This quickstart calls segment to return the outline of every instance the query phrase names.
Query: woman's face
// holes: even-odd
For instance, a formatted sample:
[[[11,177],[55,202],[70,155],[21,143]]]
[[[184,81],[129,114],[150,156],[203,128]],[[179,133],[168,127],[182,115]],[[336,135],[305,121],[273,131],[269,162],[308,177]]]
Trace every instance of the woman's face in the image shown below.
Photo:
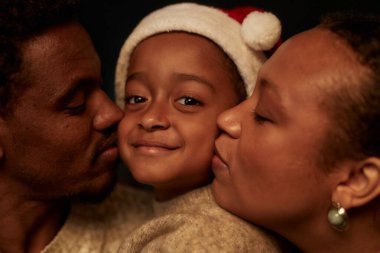
[[[316,219],[324,219],[331,201],[331,193],[336,182],[336,173],[328,173],[317,165],[329,125],[327,114],[321,107],[321,97],[325,94],[322,89],[329,89],[341,77],[342,73],[348,73],[343,62],[347,59],[339,46],[334,45],[336,38],[328,32],[320,29],[315,29],[292,38],[281,47],[277,51],[262,67],[257,81],[255,93],[249,99],[237,106],[221,114],[218,119],[218,125],[224,132],[216,141],[216,155],[213,159],[213,168],[215,175],[213,190],[217,201],[221,206],[246,219],[276,230],[287,228],[294,228],[304,222],[316,222]],[[335,55],[333,60],[331,55]]]

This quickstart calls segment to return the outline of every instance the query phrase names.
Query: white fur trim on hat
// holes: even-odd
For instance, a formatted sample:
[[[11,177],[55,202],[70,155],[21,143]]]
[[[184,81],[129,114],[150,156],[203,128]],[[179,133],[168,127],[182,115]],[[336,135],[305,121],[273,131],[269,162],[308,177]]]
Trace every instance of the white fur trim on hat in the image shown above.
[[[276,44],[280,37],[281,33],[281,26],[280,22],[276,16],[271,13],[267,12],[252,12],[246,16],[242,24],[242,35],[245,42],[252,48],[256,50],[268,50],[272,48]]]
[[[218,45],[231,59],[235,64],[245,83],[248,96],[252,93],[253,89],[259,69],[266,59],[265,55],[260,51],[252,50],[244,41],[241,32],[241,25],[235,20],[222,11],[215,8],[193,3],[180,3],[166,6],[151,13],[141,20],[124,43],[120,52],[116,68],[115,85],[116,101],[119,106],[123,108],[124,104],[125,85],[127,76],[127,71],[131,54],[137,45],[143,40],[155,34],[164,32],[181,31],[198,34],[211,40]],[[254,26],[260,26],[257,22]]]

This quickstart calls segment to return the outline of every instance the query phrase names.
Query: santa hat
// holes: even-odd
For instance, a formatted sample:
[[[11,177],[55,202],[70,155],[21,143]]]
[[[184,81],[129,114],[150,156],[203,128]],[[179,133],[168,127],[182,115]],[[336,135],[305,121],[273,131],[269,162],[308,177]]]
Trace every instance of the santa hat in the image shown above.
[[[245,84],[247,94],[251,94],[253,90],[259,69],[266,59],[264,50],[269,50],[279,41],[281,30],[281,25],[279,20],[272,14],[255,8],[247,7],[240,7],[229,10],[223,10],[208,6],[192,3],[180,3],[169,5],[155,11],[143,18],[128,37],[121,49],[117,63],[115,81],[116,102],[120,107],[124,108],[124,93],[128,67],[131,54],[137,45],[143,40],[153,35],[166,32],[180,31],[198,34],[211,40],[219,46],[231,59],[235,64]]]

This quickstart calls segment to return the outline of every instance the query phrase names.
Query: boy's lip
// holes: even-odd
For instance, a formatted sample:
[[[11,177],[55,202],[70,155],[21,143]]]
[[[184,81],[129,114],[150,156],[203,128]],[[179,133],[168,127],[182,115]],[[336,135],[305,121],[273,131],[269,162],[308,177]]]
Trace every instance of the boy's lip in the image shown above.
[[[164,142],[156,140],[140,140],[133,142],[131,145],[136,148],[142,147],[153,148],[157,148],[170,150],[174,150],[180,147],[177,145],[171,144]]]

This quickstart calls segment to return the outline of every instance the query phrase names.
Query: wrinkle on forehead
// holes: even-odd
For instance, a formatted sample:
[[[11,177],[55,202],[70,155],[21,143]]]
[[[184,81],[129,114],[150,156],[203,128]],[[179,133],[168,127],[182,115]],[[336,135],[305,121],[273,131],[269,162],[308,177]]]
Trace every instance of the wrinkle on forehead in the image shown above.
[[[76,80],[91,79],[99,79],[100,72],[100,60],[94,48],[90,37],[85,29],[78,23],[68,23],[63,25],[49,29],[25,42],[23,46],[23,61],[22,66],[24,73],[25,79],[28,83],[28,87],[33,87],[40,90],[39,93],[44,93],[46,99],[52,101],[56,99],[57,95],[67,89],[71,89],[70,85],[74,85]],[[37,91],[34,95],[38,95]]]

